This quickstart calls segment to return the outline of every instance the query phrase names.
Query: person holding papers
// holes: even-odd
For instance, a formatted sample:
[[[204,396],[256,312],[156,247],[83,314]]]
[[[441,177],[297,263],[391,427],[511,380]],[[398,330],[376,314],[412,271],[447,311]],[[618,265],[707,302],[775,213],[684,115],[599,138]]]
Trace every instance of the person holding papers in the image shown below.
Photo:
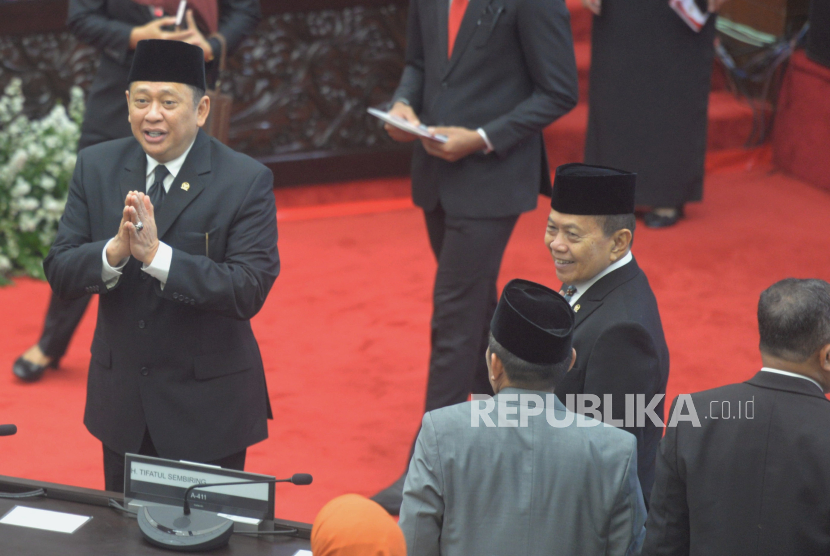
[[[674,225],[682,216],[685,203],[702,200],[704,160],[707,143],[707,115],[714,51],[715,17],[710,17],[699,32],[692,29],[669,5],[669,0],[581,0],[594,14],[591,41],[591,61],[589,81],[589,115],[584,161],[588,163],[626,169],[638,174],[636,205],[650,210],[645,216],[645,226],[656,228]],[[725,0],[708,0],[708,10],[714,13]]]
[[[491,393],[484,362],[489,322],[497,302],[496,281],[505,247],[520,213],[535,209],[539,192],[550,192],[550,174],[541,130],[576,106],[578,93],[576,67],[568,12],[564,0],[411,0],[408,18],[406,64],[390,113],[447,137],[446,143],[422,137],[415,145],[411,170],[413,200],[424,212],[429,241],[438,264],[434,287],[430,361],[426,403],[426,411],[465,401],[471,392]],[[399,509],[403,477],[374,499],[396,514]],[[414,141],[416,137],[387,124],[389,135],[397,141]]]

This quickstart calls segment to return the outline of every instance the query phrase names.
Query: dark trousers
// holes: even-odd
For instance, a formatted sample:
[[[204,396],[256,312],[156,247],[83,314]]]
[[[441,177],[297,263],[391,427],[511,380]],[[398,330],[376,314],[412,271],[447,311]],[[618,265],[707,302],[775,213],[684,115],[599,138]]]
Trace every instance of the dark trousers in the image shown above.
[[[39,340],[38,345],[43,353],[54,361],[60,360],[66,352],[73,334],[84,314],[89,303],[91,296],[87,295],[80,298],[69,300],[63,300],[51,293],[50,302],[45,321],[43,331]]]
[[[431,349],[426,404],[427,411],[466,401],[470,393],[493,394],[488,378],[485,356],[491,319],[498,301],[497,280],[503,254],[518,216],[494,219],[473,219],[448,216],[440,205],[434,210],[425,212],[426,225],[432,249],[438,263],[433,295],[433,314],[431,324]]]
[[[117,452],[102,444],[105,482],[105,491],[124,492],[124,480],[125,468],[124,463],[125,455]],[[243,471],[245,463],[247,448],[239,452],[214,461],[206,462],[198,462],[217,466],[228,469]],[[138,454],[154,457],[159,457],[148,431],[146,431]]]

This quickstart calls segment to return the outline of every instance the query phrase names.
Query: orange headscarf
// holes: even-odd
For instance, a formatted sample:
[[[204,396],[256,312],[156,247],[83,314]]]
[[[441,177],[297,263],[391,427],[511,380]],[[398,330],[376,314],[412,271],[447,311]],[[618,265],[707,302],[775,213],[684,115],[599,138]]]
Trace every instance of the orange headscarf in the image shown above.
[[[393,518],[378,504],[362,496],[355,494],[346,494],[330,501],[319,512],[314,522],[311,535],[311,548],[314,556],[406,556],[406,545],[403,533]]]

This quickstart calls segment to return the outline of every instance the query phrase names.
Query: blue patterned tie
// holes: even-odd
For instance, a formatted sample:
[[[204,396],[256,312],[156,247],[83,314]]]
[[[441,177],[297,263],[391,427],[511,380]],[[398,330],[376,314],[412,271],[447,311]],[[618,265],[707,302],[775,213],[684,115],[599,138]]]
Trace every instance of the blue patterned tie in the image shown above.
[[[164,178],[170,173],[164,165],[159,165],[155,168],[154,175],[155,180],[151,187],[149,194],[151,202],[154,208],[154,212],[158,212],[164,200],[166,193],[163,183]]]
[[[571,303],[570,302],[572,298],[575,294],[577,292],[577,288],[574,286],[563,286],[563,290],[561,291],[564,291],[563,296],[567,302]]]

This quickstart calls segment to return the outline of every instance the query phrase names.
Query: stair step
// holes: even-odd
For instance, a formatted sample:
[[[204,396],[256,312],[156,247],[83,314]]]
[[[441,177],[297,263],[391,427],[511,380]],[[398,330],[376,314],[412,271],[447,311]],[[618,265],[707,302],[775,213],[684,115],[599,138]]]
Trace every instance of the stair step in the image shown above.
[[[710,94],[708,117],[707,149],[711,151],[743,147],[752,132],[753,116],[751,108],[743,101],[724,91],[715,91]],[[588,104],[581,101],[573,110],[544,130],[545,141],[551,168],[565,163],[582,161],[588,116]]]

